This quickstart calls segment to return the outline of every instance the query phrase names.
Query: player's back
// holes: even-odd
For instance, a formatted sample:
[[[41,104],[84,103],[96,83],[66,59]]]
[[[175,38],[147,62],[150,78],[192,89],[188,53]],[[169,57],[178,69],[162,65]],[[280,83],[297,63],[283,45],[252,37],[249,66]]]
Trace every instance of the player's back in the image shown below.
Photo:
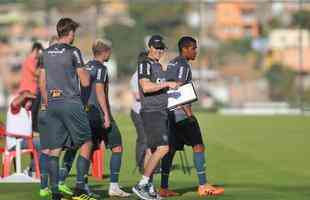
[[[170,61],[167,67],[167,80],[174,81],[179,81],[183,83],[187,83],[191,81],[192,79],[191,67],[187,60],[185,58],[181,56],[178,56],[176,57]]]
[[[80,98],[79,80],[76,71],[77,67],[82,67],[83,63],[81,56],[80,50],[67,44],[55,44],[50,47],[44,51],[42,60],[44,69],[46,70],[46,87],[49,101],[57,100],[61,100],[76,99]]]
[[[100,82],[101,83],[105,84],[109,82],[108,81],[107,67],[100,62],[96,60],[90,60],[86,65],[88,70],[89,70],[91,77],[91,82],[90,86],[91,88],[89,96],[88,103],[90,105],[94,105],[99,107],[99,104],[97,100],[96,89],[96,83]],[[108,86],[106,85],[105,85],[106,87]]]

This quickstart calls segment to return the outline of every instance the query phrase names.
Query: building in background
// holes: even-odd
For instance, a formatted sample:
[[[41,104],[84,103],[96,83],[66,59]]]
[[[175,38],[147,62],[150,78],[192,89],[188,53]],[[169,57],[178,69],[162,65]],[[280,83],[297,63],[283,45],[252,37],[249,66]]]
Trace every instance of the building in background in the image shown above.
[[[257,8],[256,4],[252,3],[245,2],[239,1],[233,2],[235,1],[228,1],[230,2],[218,3],[216,6],[215,29],[215,34],[217,38],[221,40],[234,39],[240,39],[244,37],[254,37],[258,36],[259,28],[259,23],[256,14],[256,8]]]
[[[273,50],[281,50],[289,48],[298,48],[300,44],[299,38],[300,36],[300,31],[297,29],[278,29],[271,31],[271,32],[269,36],[269,48]],[[301,46],[304,48],[309,48],[310,46],[310,34],[308,30],[302,30],[301,35],[302,33],[302,42]]]

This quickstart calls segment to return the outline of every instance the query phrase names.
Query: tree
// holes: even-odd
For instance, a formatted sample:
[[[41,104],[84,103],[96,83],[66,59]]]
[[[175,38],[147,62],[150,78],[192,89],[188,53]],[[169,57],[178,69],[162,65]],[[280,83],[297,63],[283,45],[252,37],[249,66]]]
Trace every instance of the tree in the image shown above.
[[[117,60],[118,68],[118,74],[122,76],[127,75],[135,71],[137,66],[137,57],[140,51],[142,51],[144,47],[144,31],[140,26],[134,27],[130,27],[123,25],[117,24],[113,24],[104,28],[106,38],[110,40],[112,44],[113,53]]]
[[[185,24],[187,10],[190,8],[188,3],[183,2],[175,3],[167,1],[166,2],[160,1],[162,2],[151,0],[145,2],[138,2],[130,1],[129,6],[129,11],[130,15],[137,23],[139,25],[143,26],[144,30],[145,30],[146,34],[155,34],[153,33],[161,34],[165,36],[169,39],[170,38],[174,40],[167,42],[175,45],[175,40],[179,37],[181,33],[180,29],[186,30],[187,34],[191,34],[191,29],[187,28]]]
[[[292,25],[298,27],[300,26],[302,29],[306,29],[310,30],[310,11],[306,10],[301,10],[301,11],[294,13],[292,17]]]
[[[278,63],[274,63],[270,68],[265,74],[265,78],[266,78],[269,84],[269,95],[272,101],[283,101],[288,100],[295,101],[296,97],[295,93],[296,93],[294,84],[296,75],[293,71],[288,69],[284,66]]]

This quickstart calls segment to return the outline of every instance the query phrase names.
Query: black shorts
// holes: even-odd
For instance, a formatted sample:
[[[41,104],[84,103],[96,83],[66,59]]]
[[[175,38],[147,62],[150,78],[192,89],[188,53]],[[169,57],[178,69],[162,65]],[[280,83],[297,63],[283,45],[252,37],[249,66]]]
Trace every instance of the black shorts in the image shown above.
[[[147,141],[148,147],[153,149],[158,147],[161,146],[169,145],[169,124],[168,115],[167,111],[163,110],[163,111],[142,112],[141,111],[141,116],[146,136],[147,136]]]
[[[172,132],[174,139],[172,144],[172,148],[173,146],[175,150],[182,150],[184,149],[184,145],[194,146],[199,145],[204,145],[200,127],[199,126],[197,119],[193,116],[176,123],[175,122],[175,126],[173,128]]]
[[[41,149],[46,149],[69,148],[79,148],[83,144],[91,139],[91,132],[87,115],[85,111],[81,102],[77,100],[71,100],[73,101],[63,102],[61,101],[49,102],[48,107],[46,111],[40,111],[39,116],[39,126],[41,145]]]
[[[104,141],[106,146],[111,149],[118,146],[122,146],[122,140],[120,131],[116,123],[112,117],[111,120],[111,126],[107,129],[103,127],[104,119],[103,121],[103,116],[99,110],[95,107],[93,106],[89,106],[87,112],[90,125],[92,134],[92,140],[94,145],[94,149],[98,148],[102,140],[103,141]]]
[[[32,120],[32,130],[36,132],[38,132],[38,116],[41,103],[41,94],[39,91],[36,95],[36,100],[35,98],[32,102],[31,112]]]

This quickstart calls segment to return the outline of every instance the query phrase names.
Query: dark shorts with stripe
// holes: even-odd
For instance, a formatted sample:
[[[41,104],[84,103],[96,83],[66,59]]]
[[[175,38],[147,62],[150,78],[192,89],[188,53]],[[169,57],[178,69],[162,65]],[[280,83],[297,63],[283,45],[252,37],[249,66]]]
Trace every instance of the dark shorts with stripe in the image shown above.
[[[111,126],[107,129],[102,126],[104,122],[102,113],[94,106],[88,106],[87,112],[90,125],[92,134],[92,140],[94,145],[94,149],[98,148],[99,144],[103,141],[107,147],[111,149],[118,146],[122,146],[122,140],[120,131],[114,119],[112,117],[111,120]]]
[[[73,148],[79,148],[83,144],[91,139],[91,132],[87,115],[82,104],[80,100],[70,100],[66,101],[59,101],[49,102],[47,110],[39,112],[39,128],[41,144],[41,149]]]
[[[147,112],[143,111],[141,112],[141,116],[146,136],[147,136],[147,143],[149,148],[153,149],[158,147],[161,146],[169,145],[169,125],[168,114],[166,110],[161,110],[163,111],[157,111]]]
[[[184,149],[184,145],[193,146],[191,147],[198,145],[204,145],[200,127],[199,126],[198,119],[197,121],[196,117],[193,116],[173,124],[175,125],[171,127],[171,147],[175,149],[176,150],[182,150]],[[170,118],[171,121],[174,121],[174,118]]]

